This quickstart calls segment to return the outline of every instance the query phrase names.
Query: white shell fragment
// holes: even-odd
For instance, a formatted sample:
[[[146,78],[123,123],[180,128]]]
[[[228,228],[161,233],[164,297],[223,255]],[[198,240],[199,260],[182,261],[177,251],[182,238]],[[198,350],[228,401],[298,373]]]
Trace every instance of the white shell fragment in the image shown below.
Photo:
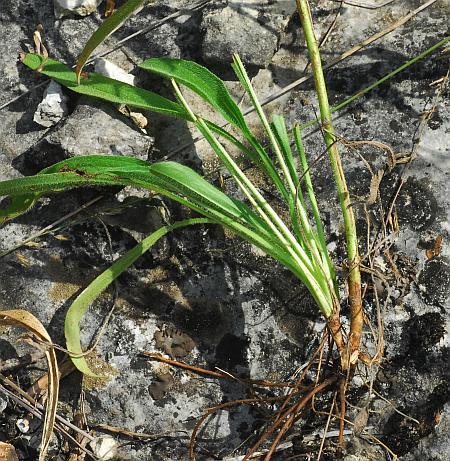
[[[90,443],[91,448],[96,457],[101,461],[107,461],[113,459],[117,451],[118,443],[112,436],[104,435],[106,436],[101,436],[96,438],[92,441]]]
[[[134,86],[135,81],[135,77],[128,73],[118,66],[104,58],[99,58],[95,60],[95,72],[99,73],[105,76]]]
[[[58,19],[71,14],[75,14],[81,16],[86,16],[96,11],[98,6],[103,0],[54,0],[54,7],[55,15]]]
[[[21,418],[16,421],[16,425],[20,432],[24,434],[28,433],[30,427],[28,419],[23,419]]]
[[[99,58],[95,60],[95,72],[96,72],[105,76],[134,86],[135,84],[135,77],[128,73],[118,66],[104,58]],[[125,106],[121,105],[117,108],[120,112],[130,118],[132,122],[142,130],[148,125],[148,121],[144,115],[138,112],[134,112]]]
[[[64,94],[60,85],[54,81],[51,81],[46,90],[43,99],[36,109],[33,120],[40,125],[46,127],[50,127],[54,125],[68,114],[68,110],[67,103],[68,97]]]

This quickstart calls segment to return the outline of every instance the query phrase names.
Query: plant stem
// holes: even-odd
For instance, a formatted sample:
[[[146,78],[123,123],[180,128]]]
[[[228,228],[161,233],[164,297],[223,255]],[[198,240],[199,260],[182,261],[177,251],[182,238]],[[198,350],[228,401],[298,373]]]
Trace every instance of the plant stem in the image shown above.
[[[348,350],[343,358],[341,350],[341,360],[345,370],[357,361],[363,326],[363,315],[361,293],[361,280],[359,266],[358,244],[355,219],[337,145],[333,126],[331,120],[331,114],[318,44],[316,39],[308,0],[296,0],[298,10],[308,49],[319,103],[322,126],[331,164],[336,182],[339,200],[344,221],[349,271],[348,285],[351,314],[351,320]]]

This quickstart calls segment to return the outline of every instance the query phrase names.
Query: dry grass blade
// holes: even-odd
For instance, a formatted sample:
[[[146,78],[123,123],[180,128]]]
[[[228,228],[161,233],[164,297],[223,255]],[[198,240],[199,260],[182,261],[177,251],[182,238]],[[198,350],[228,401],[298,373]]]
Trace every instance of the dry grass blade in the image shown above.
[[[55,422],[57,408],[59,387],[59,377],[58,368],[55,351],[53,347],[49,346],[45,348],[45,353],[49,368],[48,395],[45,417],[44,421],[41,448],[39,457],[39,461],[43,461],[45,459]],[[44,327],[37,318],[30,313],[24,310],[12,310],[0,311],[0,325],[11,325],[18,326],[27,330],[41,342],[52,344],[51,338]]]

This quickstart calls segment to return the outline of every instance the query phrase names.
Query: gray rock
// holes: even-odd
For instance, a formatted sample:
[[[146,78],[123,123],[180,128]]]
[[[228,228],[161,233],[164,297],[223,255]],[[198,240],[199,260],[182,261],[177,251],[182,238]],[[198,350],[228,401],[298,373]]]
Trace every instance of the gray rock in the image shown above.
[[[68,98],[64,93],[62,87],[56,81],[51,81],[46,90],[43,99],[39,105],[34,115],[33,120],[40,125],[47,128],[53,126],[69,113],[67,105]]]
[[[104,102],[85,97],[81,97],[75,111],[64,121],[40,140],[36,145],[26,152],[15,161],[16,168],[25,173],[33,172],[69,157],[93,154],[114,155],[125,155],[146,160],[153,144],[153,138],[144,134],[125,117],[116,110],[114,106]]]
[[[439,414],[433,432],[425,438],[419,441],[417,448],[415,449],[409,454],[403,457],[403,461],[420,461],[424,460],[437,461],[448,461],[450,458],[450,441],[449,437],[450,431],[450,404],[447,403]]]
[[[287,16],[278,13],[265,5],[261,8],[261,2],[250,1],[246,2],[230,2],[230,5],[220,10],[212,11],[205,15],[202,24],[202,28],[205,32],[202,48],[202,56],[205,62],[212,64],[222,64],[231,61],[232,53],[238,53],[245,65],[257,67],[266,67],[276,51],[281,32],[287,21]]]

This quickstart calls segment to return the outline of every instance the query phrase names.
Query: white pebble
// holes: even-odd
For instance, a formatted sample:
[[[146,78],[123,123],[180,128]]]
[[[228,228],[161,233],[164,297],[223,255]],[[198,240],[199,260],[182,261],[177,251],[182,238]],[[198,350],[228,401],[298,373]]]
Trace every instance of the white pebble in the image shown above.
[[[67,100],[68,100],[67,96],[63,93],[62,88],[59,84],[54,81],[51,81],[44,94],[43,99],[39,105],[34,115],[34,121],[40,125],[46,127],[50,127],[54,125],[68,114]]]
[[[115,64],[103,58],[99,58],[95,60],[95,72],[99,73],[107,77],[132,85],[134,85],[135,77],[132,75],[126,72],[121,68]]]
[[[96,457],[101,461],[107,461],[113,459],[117,451],[118,443],[114,437],[106,435],[95,438],[92,442],[91,440],[90,444],[91,448]]]
[[[30,427],[29,422],[27,419],[23,419],[21,418],[17,420],[16,425],[20,432],[24,434],[25,434],[29,431]]]
[[[98,6],[103,0],[54,0],[54,7],[55,15],[58,19],[71,14],[76,14],[80,16],[85,16],[90,14],[96,11]]]

